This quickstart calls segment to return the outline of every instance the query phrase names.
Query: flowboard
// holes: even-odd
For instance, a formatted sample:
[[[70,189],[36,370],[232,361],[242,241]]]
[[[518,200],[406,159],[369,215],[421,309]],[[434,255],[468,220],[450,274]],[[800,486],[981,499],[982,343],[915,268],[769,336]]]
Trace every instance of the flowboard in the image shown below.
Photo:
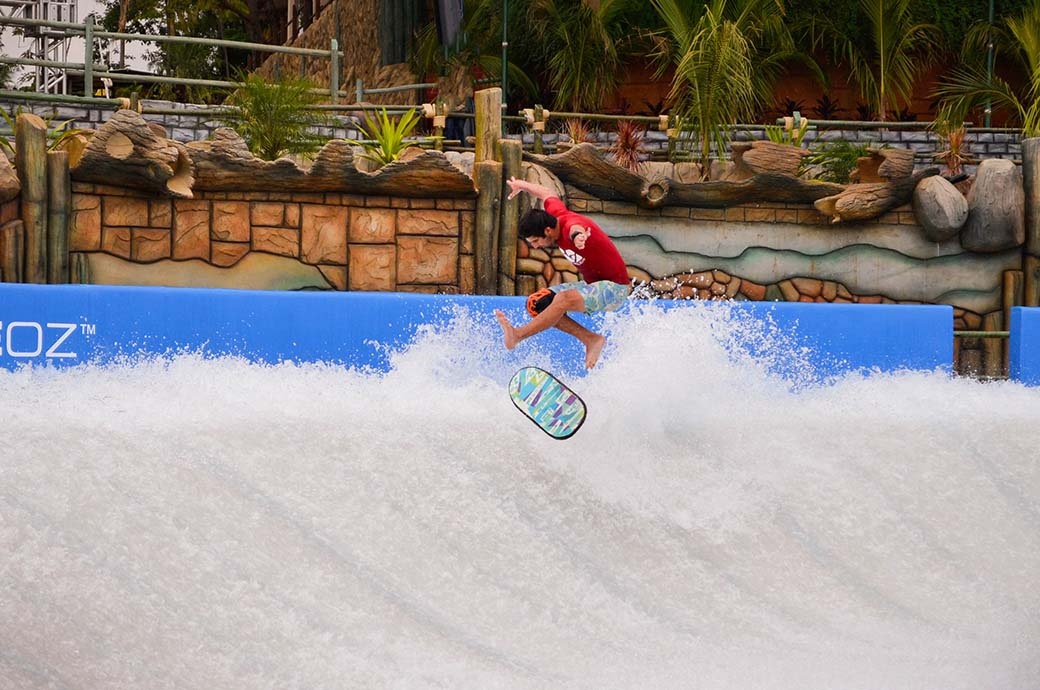
[[[575,434],[585,421],[587,411],[584,401],[574,392],[549,372],[537,367],[523,367],[515,373],[509,384],[509,395],[515,406],[526,416],[548,435],[560,440],[569,438]]]

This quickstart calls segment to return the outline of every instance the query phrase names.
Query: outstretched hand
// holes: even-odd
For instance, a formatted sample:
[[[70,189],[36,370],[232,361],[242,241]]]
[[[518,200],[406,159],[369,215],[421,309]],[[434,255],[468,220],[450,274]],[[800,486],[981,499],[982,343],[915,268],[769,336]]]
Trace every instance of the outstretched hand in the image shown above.
[[[510,191],[506,199],[512,199],[523,190],[522,185],[524,181],[518,180],[515,176],[511,176],[507,181]]]

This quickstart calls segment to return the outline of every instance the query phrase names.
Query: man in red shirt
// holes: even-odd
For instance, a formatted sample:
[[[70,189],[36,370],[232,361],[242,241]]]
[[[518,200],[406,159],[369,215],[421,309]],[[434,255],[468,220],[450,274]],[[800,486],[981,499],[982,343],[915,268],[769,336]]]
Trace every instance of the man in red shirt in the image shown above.
[[[567,209],[552,189],[513,177],[508,180],[511,199],[523,190],[544,202],[544,209],[530,209],[519,222],[518,233],[531,247],[549,249],[557,245],[579,271],[583,281],[560,284],[533,294],[528,300],[528,309],[534,317],[529,323],[515,328],[500,310],[495,310],[496,317],[503,331],[505,348],[512,349],[521,341],[553,326],[581,341],[586,349],[585,368],[591,368],[596,364],[605,343],[605,337],[591,331],[569,316],[566,312],[584,312],[613,311],[622,305],[629,295],[631,284],[625,262],[609,237],[590,219]]]

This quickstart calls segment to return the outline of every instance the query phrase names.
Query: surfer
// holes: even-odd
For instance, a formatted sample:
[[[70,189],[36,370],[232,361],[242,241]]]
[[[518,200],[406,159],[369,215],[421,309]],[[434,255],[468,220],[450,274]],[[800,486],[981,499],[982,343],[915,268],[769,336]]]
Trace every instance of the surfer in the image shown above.
[[[501,310],[495,310],[495,315],[503,331],[505,348],[512,349],[521,341],[553,326],[582,342],[586,350],[585,365],[589,369],[596,365],[605,343],[605,337],[586,328],[569,316],[568,312],[588,313],[614,310],[621,306],[630,293],[631,283],[625,263],[614,243],[592,220],[568,209],[552,190],[544,186],[511,177],[508,181],[511,199],[521,192],[526,192],[543,202],[544,209],[531,208],[519,221],[518,233],[531,247],[549,250],[556,245],[581,273],[582,281],[561,284],[537,291],[528,298],[527,307],[533,318],[525,325],[514,327]]]

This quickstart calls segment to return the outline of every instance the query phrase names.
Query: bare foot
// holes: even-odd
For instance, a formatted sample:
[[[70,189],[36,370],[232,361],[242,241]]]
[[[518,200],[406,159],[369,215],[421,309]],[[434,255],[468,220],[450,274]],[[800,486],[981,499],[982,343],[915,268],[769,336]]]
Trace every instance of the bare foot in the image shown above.
[[[504,343],[507,350],[514,349],[520,340],[516,335],[514,327],[510,323],[502,311],[495,310],[495,315],[502,329],[504,338]]]
[[[586,358],[585,362],[587,370],[593,368],[597,362],[604,346],[606,341],[605,337],[601,335],[595,334],[586,347]]]

